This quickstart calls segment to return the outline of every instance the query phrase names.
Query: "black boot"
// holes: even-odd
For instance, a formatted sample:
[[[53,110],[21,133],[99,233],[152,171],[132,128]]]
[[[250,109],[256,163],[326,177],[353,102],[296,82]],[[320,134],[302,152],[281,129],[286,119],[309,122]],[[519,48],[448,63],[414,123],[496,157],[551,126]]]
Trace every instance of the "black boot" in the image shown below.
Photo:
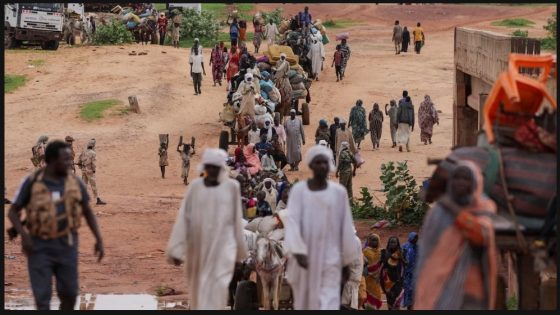
[[[98,197],[97,200],[96,204],[99,205],[105,205],[107,204]]]

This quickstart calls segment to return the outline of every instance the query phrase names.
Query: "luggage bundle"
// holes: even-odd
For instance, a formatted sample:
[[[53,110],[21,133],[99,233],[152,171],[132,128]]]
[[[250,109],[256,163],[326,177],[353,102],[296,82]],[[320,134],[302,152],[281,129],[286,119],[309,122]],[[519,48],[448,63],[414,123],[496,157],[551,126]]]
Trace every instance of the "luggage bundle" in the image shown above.
[[[286,56],[286,60],[290,63],[290,66],[298,65],[299,61],[299,57],[293,53],[291,47],[283,45],[271,45],[269,51],[265,51],[264,54],[268,59],[270,64],[275,65],[276,65],[276,63],[280,58],[280,54],[285,52]]]

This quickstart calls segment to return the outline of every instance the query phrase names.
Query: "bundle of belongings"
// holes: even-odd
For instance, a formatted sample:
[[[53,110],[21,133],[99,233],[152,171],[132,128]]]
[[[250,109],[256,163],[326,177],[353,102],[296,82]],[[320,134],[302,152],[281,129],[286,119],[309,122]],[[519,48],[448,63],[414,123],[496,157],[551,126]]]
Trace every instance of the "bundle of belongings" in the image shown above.
[[[117,6],[111,12],[118,14],[121,21],[126,24],[127,29],[132,30],[136,28],[139,25],[146,22],[148,20],[153,21],[151,22],[156,22],[156,18],[154,14],[155,11],[147,6],[142,6],[141,9],[136,10],[128,7],[124,8]]]
[[[502,73],[492,89],[484,106],[484,132],[480,133],[477,146],[456,148],[448,157],[439,164],[432,177],[425,195],[426,202],[433,202],[446,190],[448,177],[460,160],[468,160],[475,163],[484,175],[484,193],[496,203],[498,216],[492,219],[496,233],[514,233],[518,236],[530,234],[538,235],[543,245],[555,233],[557,210],[557,180],[556,176],[557,164],[557,106],[555,98],[550,95],[546,86],[547,80],[555,80],[555,75],[548,77],[544,75],[538,80],[517,72],[519,62],[526,68],[533,64],[544,69],[546,75],[554,65],[552,56],[533,56],[509,54],[510,69],[517,70]],[[553,244],[548,243],[549,250]],[[514,222],[520,224],[519,229]]]

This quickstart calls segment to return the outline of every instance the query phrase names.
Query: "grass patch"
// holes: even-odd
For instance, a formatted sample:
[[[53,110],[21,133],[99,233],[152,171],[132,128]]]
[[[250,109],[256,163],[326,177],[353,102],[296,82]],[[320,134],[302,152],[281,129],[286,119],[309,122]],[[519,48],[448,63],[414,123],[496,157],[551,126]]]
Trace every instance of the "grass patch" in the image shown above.
[[[5,93],[9,93],[24,85],[26,81],[26,80],[25,76],[17,75],[4,75],[4,89]]]
[[[356,24],[356,22],[349,20],[343,20],[345,19],[338,20],[334,20],[330,19],[321,24],[327,28],[345,28],[350,27]]]
[[[166,3],[154,3],[154,8],[158,11],[162,11],[166,10]]]
[[[506,19],[499,21],[492,22],[491,25],[496,26],[500,26],[513,28],[518,27],[530,27],[536,23],[532,21],[522,18],[516,18],[514,19]]]
[[[90,102],[86,104],[81,108],[80,115],[83,119],[89,122],[98,119],[103,118],[103,112],[108,109],[116,105],[121,104],[120,100],[108,99],[110,100],[105,100]]]
[[[251,3],[246,3],[236,4],[230,5],[222,3],[202,3],[202,10],[207,11],[211,13],[221,22],[226,22],[229,12],[234,10],[238,10],[239,16],[243,19],[248,21],[252,21],[252,16],[251,18],[250,12],[254,9],[255,5]]]
[[[45,62],[45,60],[41,59],[33,59],[35,60],[31,60],[27,63],[30,65],[37,67],[43,65]]]

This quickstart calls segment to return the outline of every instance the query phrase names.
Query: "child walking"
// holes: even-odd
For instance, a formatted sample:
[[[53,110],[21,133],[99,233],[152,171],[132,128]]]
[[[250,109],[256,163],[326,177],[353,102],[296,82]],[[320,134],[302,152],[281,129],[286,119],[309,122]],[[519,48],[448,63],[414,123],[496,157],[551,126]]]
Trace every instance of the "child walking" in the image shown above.
[[[331,67],[335,66],[336,74],[337,78],[337,82],[341,80],[342,80],[342,76],[341,69],[343,56],[341,51],[341,47],[342,46],[338,45],[336,46],[336,50],[334,54],[333,61]]]

